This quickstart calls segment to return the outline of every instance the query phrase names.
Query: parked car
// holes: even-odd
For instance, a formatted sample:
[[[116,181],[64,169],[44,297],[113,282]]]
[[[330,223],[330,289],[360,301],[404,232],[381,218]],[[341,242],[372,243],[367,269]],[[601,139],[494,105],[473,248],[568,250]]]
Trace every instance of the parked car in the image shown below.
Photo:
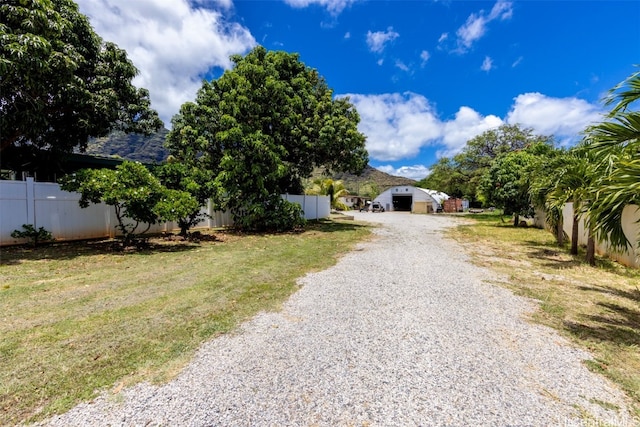
[[[384,212],[385,210],[381,203],[379,202],[373,202],[370,207],[371,211],[374,212]]]

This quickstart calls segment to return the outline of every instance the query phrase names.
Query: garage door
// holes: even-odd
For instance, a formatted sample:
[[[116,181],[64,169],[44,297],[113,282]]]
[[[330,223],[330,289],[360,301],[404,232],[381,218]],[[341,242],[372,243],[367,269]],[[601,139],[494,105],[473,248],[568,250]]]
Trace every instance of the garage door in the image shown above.
[[[412,207],[413,198],[412,195],[392,195],[393,211],[405,211],[410,212]]]

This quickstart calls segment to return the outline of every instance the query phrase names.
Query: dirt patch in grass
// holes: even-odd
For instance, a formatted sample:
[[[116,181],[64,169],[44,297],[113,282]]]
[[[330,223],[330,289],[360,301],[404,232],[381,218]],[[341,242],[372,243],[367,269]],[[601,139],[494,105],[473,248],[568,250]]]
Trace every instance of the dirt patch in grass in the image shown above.
[[[2,248],[0,262],[0,425],[14,425],[24,421],[32,421],[67,410],[82,400],[90,400],[100,389],[116,390],[139,381],[166,381],[182,369],[202,342],[230,330],[260,311],[277,309],[297,288],[296,279],[307,272],[323,269],[335,263],[336,259],[371,233],[367,226],[354,222],[320,221],[309,225],[306,231],[297,233],[248,235],[220,232],[205,234],[196,242],[165,236],[151,238],[145,250],[121,251],[110,241],[55,243],[36,248],[22,247]]]
[[[596,267],[592,267],[584,262],[584,251],[576,256],[569,255],[568,247],[558,247],[551,232],[534,228],[517,228],[501,221],[498,215],[484,215],[479,217],[471,217],[473,223],[465,223],[454,229],[450,233],[471,256],[475,263],[496,271],[505,279],[502,283],[516,293],[538,300],[540,309],[531,315],[532,320],[555,328],[594,356],[594,360],[584,362],[591,370],[601,373],[621,386],[630,398],[636,416],[640,419],[640,270],[625,267],[606,258],[598,258]]]

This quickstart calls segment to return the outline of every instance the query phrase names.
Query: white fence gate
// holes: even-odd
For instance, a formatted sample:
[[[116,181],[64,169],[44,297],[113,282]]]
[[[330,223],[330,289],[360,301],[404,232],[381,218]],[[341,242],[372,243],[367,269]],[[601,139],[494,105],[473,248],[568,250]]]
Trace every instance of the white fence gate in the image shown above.
[[[25,239],[16,239],[10,236],[14,230],[22,230],[22,224],[31,224],[37,229],[41,227],[52,233],[54,238],[59,241],[98,238],[114,237],[119,233],[116,229],[117,222],[114,207],[103,204],[93,204],[84,209],[79,207],[80,194],[63,191],[57,183],[37,183],[30,177],[25,181],[0,181],[0,246],[23,243]],[[317,219],[329,217],[330,212],[329,196],[283,195],[286,200],[301,205],[305,219]],[[233,225],[230,213],[214,211],[210,203],[201,211],[208,216],[194,228],[215,228]],[[177,224],[172,222],[151,225],[150,232],[166,232],[178,230]]]

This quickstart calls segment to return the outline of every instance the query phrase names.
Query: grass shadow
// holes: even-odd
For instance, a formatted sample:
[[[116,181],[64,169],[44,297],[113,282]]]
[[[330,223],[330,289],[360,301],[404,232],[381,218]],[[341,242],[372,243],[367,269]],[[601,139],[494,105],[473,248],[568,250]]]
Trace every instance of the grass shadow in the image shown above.
[[[582,323],[565,321],[564,324],[568,330],[582,339],[587,339],[599,341],[608,341],[619,345],[634,346],[640,346],[640,312],[617,304],[600,302],[598,305],[607,309],[611,314],[611,316],[594,315],[588,315],[587,319],[594,324],[590,325]]]
[[[635,302],[640,303],[640,290],[637,286],[635,290],[628,291],[621,289],[615,288],[608,286],[592,285],[594,286],[582,286],[578,287],[579,290],[588,291],[593,291],[628,299]]]
[[[336,221],[332,220],[320,219],[318,220],[308,221],[305,231],[335,232],[350,231],[358,230],[362,229],[371,228],[371,226],[367,224],[363,223],[355,222],[351,220],[342,220]]]
[[[20,264],[25,261],[60,260],[68,260],[84,256],[103,255],[125,256],[131,254],[138,254],[151,255],[157,253],[184,252],[199,248],[199,244],[187,241],[162,243],[158,242],[151,242],[142,249],[130,248],[123,249],[120,241],[111,239],[47,243],[36,247],[24,245],[2,248],[2,254],[0,258],[0,266]]]

